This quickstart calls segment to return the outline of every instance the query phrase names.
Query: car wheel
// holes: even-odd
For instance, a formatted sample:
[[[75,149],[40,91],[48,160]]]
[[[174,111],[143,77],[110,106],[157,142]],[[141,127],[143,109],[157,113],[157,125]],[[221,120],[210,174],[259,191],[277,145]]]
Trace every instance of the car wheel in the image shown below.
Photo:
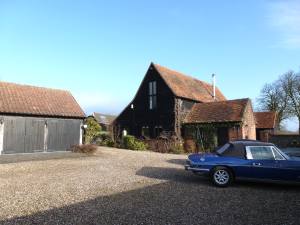
[[[233,175],[231,171],[228,168],[224,167],[215,167],[211,175],[212,182],[217,186],[222,187],[226,187],[230,185],[232,183],[233,179]]]

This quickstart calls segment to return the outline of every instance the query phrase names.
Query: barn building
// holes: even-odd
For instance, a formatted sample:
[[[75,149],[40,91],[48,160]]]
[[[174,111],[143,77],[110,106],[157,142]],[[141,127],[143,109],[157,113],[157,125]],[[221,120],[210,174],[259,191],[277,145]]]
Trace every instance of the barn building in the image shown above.
[[[85,114],[70,92],[61,90],[37,87],[4,82],[0,82],[0,154],[25,153],[44,152],[61,151],[66,150],[73,145],[82,143],[82,125]]]
[[[151,139],[158,137],[162,134],[165,136],[169,134],[176,137],[186,139],[192,132],[193,136],[197,133],[195,129],[212,136],[204,131],[209,127],[216,139],[216,145],[220,145],[231,140],[247,138],[250,139],[256,139],[256,121],[250,99],[227,100],[218,87],[184,74],[167,68],[157,64],[151,63],[141,84],[136,94],[133,99],[114,121],[114,134],[116,139],[120,138],[124,129],[129,134],[139,137],[147,137]]]

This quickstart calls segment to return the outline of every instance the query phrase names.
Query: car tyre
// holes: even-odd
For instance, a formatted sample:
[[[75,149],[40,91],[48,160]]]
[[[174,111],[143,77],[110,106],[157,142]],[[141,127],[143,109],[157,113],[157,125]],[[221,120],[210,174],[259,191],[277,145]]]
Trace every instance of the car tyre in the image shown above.
[[[211,175],[211,179],[214,185],[218,186],[219,187],[226,187],[230,185],[233,181],[234,177],[230,169],[226,167],[221,167],[221,166],[219,167],[215,167],[212,172]]]

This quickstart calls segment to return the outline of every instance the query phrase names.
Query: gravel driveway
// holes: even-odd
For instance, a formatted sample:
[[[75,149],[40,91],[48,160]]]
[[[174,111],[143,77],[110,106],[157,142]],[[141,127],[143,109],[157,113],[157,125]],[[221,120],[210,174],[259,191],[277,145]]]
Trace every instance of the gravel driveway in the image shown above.
[[[185,161],[186,156],[133,151],[105,148],[99,148],[97,155],[88,157],[80,154],[69,153],[65,154],[51,154],[22,161],[8,157],[0,159],[0,224],[165,224],[239,224],[243,225],[252,224],[275,225],[300,224],[300,186],[267,184],[239,183],[225,189],[213,187],[208,180],[184,171],[182,166]]]

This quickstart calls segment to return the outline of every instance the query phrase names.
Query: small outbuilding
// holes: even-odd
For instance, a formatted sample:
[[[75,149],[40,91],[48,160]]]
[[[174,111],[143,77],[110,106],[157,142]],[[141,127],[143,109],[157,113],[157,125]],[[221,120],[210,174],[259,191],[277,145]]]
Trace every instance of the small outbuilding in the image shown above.
[[[4,82],[0,82],[0,154],[23,153],[62,151],[69,149],[73,145],[82,143],[82,125],[85,114],[70,92],[63,90],[59,90]]]
[[[116,118],[116,116],[112,115],[105,114],[99,113],[94,112],[91,116],[95,118],[95,119],[99,124],[101,127],[102,131],[110,131],[112,129],[111,125]]]
[[[268,142],[269,140],[269,136],[274,134],[277,129],[278,129],[277,116],[276,112],[266,111],[268,112],[255,112],[256,124],[256,139],[262,141]]]
[[[233,141],[239,139],[251,139],[255,140],[256,136],[255,123],[251,100],[247,98],[245,99],[241,99],[203,103],[198,103],[193,106],[190,112],[186,117],[184,121],[184,137],[186,138],[191,137],[197,140],[200,144],[208,141],[207,139],[213,139],[209,141],[211,142],[216,146],[221,146],[229,141]]]

